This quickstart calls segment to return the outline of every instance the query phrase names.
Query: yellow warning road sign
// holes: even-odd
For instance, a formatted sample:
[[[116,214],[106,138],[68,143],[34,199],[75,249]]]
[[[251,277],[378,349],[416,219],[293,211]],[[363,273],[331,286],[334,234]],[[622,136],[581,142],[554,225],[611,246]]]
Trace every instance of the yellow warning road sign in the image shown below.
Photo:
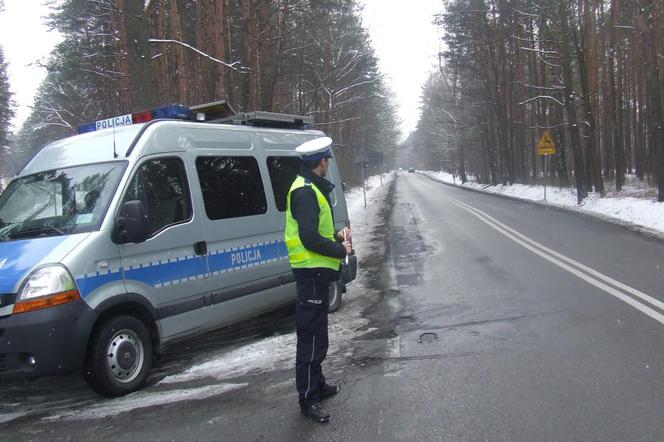
[[[538,151],[539,155],[554,155],[556,152],[556,147],[555,143],[551,134],[548,130],[545,130],[540,139],[538,146]]]

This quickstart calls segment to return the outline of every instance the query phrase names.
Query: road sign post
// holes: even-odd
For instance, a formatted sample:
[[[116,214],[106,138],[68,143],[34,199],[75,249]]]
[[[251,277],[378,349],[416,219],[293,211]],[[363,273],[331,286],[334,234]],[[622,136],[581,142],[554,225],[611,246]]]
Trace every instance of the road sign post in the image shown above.
[[[367,152],[364,148],[361,153],[355,156],[354,160],[354,164],[361,167],[362,175],[363,186],[364,200],[364,207],[367,208],[366,193],[366,179],[365,168],[372,164],[375,165],[384,163],[384,157],[381,152],[371,151]],[[381,186],[383,185],[382,178],[382,174],[380,177]]]
[[[368,207],[367,206],[366,193],[366,184],[365,169],[369,162],[369,158],[365,151],[355,157],[354,161],[355,165],[361,166],[361,173],[363,185],[364,204],[364,208]]]
[[[544,200],[546,203],[547,199],[547,183],[548,179],[547,166],[548,160],[547,162],[548,155],[545,155],[544,158]]]
[[[538,146],[538,154],[543,157],[544,163],[543,167],[544,183],[544,201],[547,201],[547,189],[548,173],[547,169],[548,161],[548,157],[551,155],[555,155],[556,151],[556,147],[555,142],[551,134],[548,130],[545,130],[540,139]]]

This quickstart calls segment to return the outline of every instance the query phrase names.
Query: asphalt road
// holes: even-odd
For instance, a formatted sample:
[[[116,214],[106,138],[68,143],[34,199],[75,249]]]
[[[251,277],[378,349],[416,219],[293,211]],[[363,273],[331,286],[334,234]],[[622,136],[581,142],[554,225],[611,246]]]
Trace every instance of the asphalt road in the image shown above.
[[[378,403],[399,404],[381,411],[383,433],[399,439],[494,440],[664,440],[664,331],[662,311],[628,292],[629,287],[664,301],[664,244],[619,227],[586,216],[445,186],[420,175],[404,174],[398,179],[391,225],[392,253],[396,267],[400,309],[397,330],[399,345],[395,376],[375,377],[363,386],[369,391],[387,392]],[[575,262],[593,268],[582,270]],[[530,238],[546,248],[535,247]]]
[[[348,346],[329,355],[327,376],[342,383],[343,391],[325,404],[334,417],[324,426],[307,421],[298,414],[291,370],[280,369],[224,380],[248,386],[203,399],[149,406],[103,418],[57,419],[33,415],[0,424],[1,440],[272,440],[371,441],[400,440],[617,440],[664,440],[664,243],[583,215],[454,188],[417,174],[399,173],[388,195],[392,202],[371,234],[372,252],[361,261],[367,289],[362,293],[351,291],[343,310],[359,309],[367,323]],[[273,333],[291,332],[288,310],[252,323],[250,343]],[[82,387],[72,379],[55,382],[46,395],[66,402],[82,395]],[[12,386],[12,401],[40,399],[37,387]],[[208,338],[204,347],[183,349],[168,361],[192,358],[202,349],[209,350],[215,339]],[[198,380],[200,388],[214,387],[214,380]],[[243,327],[221,335],[241,336]],[[87,406],[95,407],[97,399],[88,398]]]

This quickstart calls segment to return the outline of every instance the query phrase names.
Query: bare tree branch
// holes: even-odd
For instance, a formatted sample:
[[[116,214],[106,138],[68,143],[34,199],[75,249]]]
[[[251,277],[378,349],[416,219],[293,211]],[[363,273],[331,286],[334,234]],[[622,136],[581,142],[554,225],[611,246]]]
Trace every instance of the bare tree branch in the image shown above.
[[[328,122],[316,123],[311,126],[323,126],[327,125],[340,123],[350,121],[362,119],[362,117],[351,117],[353,118],[348,118],[346,119]]]
[[[555,98],[550,96],[543,95],[539,95],[539,96],[534,97],[524,101],[520,103],[517,104],[522,105],[523,105],[536,100],[541,99],[546,99],[551,100],[560,105],[560,106],[564,106],[564,104]]]
[[[152,38],[148,40],[151,43],[164,43],[177,44],[189,49],[210,60],[217,63],[221,64],[225,66],[241,73],[246,73],[252,69],[242,65],[240,61],[229,63],[223,61],[211,56],[188,44],[177,40],[171,39],[154,39]]]

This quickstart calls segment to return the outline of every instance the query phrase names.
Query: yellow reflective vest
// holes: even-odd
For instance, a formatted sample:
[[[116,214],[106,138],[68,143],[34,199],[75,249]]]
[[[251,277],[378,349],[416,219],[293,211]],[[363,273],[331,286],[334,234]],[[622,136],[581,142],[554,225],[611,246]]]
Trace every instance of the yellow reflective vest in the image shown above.
[[[320,210],[318,230],[320,235],[332,241],[336,241],[332,214],[332,210],[328,201],[320,190],[313,183],[307,182],[303,177],[298,176],[293,183],[288,194],[287,199],[285,241],[288,251],[290,263],[292,268],[328,268],[334,270],[339,270],[341,264],[341,260],[337,258],[325,256],[309,250],[305,248],[301,241],[299,234],[299,226],[291,211],[291,198],[292,192],[306,186],[310,186],[315,192]]]

